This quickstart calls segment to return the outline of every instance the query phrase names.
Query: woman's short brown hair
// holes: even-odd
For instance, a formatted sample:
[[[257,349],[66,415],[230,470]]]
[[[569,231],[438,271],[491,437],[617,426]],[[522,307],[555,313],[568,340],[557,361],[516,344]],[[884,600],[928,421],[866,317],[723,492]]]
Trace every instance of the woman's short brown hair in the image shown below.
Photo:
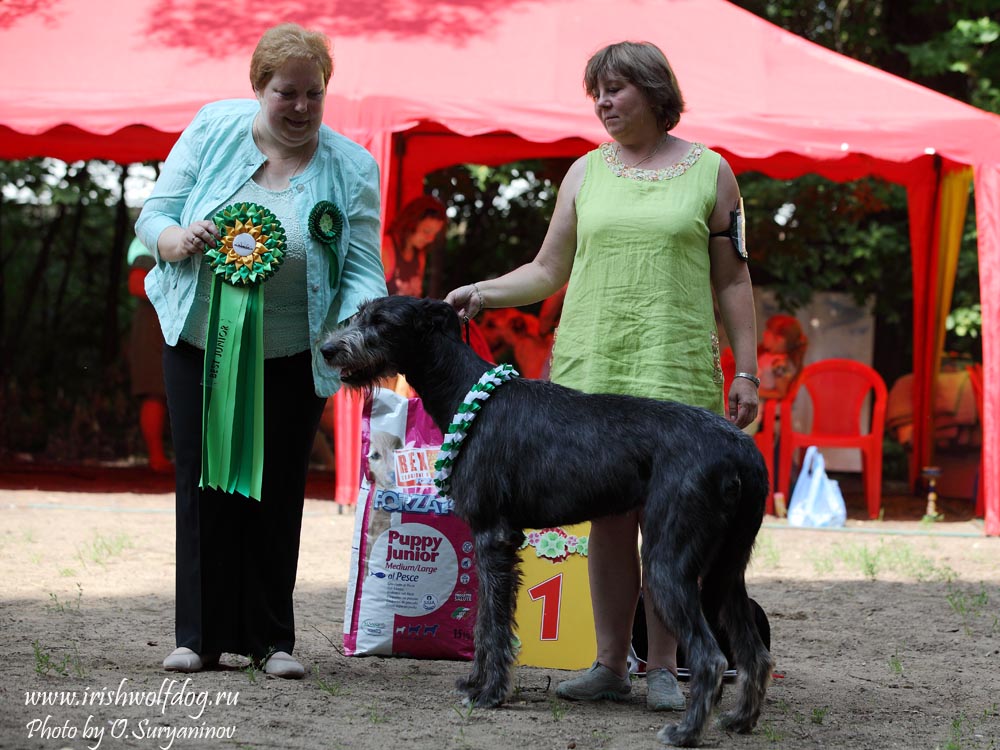
[[[291,59],[306,59],[315,62],[323,75],[324,83],[328,84],[333,72],[333,61],[331,56],[329,39],[322,33],[307,30],[297,24],[285,23],[273,27],[264,32],[257,45],[251,59],[250,70],[250,79],[254,90],[258,91],[267,85],[274,73]]]
[[[658,122],[662,123],[665,131],[670,131],[676,126],[685,107],[682,95],[675,75],[664,53],[654,44],[647,42],[630,42],[626,41],[607,46],[595,53],[587,63],[584,78],[585,89],[590,97],[597,98],[600,80],[616,76],[625,79],[641,90],[650,104]]]

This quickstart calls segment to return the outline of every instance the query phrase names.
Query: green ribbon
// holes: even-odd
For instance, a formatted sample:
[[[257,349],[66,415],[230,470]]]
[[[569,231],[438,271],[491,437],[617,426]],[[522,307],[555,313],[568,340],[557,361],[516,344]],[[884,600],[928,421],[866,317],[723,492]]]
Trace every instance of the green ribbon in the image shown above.
[[[210,302],[204,373],[202,467],[200,486],[260,500],[263,474],[263,363],[263,283],[276,272],[283,258],[284,232],[276,217],[267,209],[252,203],[229,205],[213,217],[222,235],[219,248],[207,251],[205,255],[214,273]]]

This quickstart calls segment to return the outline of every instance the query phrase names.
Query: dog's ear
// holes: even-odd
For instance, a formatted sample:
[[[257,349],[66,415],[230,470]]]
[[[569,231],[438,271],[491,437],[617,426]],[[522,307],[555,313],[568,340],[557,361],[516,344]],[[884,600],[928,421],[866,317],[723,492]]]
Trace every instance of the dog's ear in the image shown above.
[[[449,304],[443,301],[427,298],[420,300],[423,311],[422,321],[425,332],[429,333],[437,331],[454,338],[461,338],[461,329],[457,313]]]

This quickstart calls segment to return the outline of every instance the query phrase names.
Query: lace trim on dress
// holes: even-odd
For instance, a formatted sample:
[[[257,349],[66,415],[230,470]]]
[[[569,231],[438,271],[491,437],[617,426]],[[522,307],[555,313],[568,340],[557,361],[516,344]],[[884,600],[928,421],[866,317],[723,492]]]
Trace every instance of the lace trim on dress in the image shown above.
[[[600,152],[607,166],[616,176],[641,181],[662,181],[676,178],[683,174],[697,162],[706,148],[702,143],[692,143],[691,147],[686,156],[680,161],[668,167],[660,169],[646,169],[627,166],[618,159],[618,150],[612,142],[600,144]]]

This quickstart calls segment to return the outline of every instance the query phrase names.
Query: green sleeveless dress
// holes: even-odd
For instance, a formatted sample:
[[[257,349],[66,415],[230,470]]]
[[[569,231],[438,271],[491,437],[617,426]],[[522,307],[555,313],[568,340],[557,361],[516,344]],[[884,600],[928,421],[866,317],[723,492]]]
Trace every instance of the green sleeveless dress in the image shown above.
[[[713,305],[708,248],[708,221],[716,202],[717,177],[721,156],[700,144],[693,144],[684,160],[666,169],[650,170],[627,168],[617,160],[613,144],[604,144],[588,154],[584,179],[576,199],[577,248],[552,356],[551,381],[590,393],[612,393],[678,401],[723,413],[723,375],[719,360],[719,344]]]

